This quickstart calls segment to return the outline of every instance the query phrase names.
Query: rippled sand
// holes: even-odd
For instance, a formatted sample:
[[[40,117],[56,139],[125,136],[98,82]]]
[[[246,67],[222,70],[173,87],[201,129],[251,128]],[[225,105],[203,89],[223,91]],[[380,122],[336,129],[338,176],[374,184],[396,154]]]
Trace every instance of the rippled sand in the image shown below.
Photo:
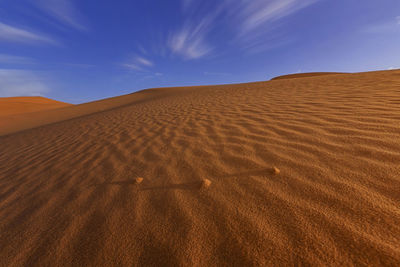
[[[153,89],[111,99],[17,117],[0,129],[0,226],[0,266],[222,266],[309,265],[317,266],[376,265],[399,266],[400,257],[400,71],[330,75],[234,85],[182,88]]]

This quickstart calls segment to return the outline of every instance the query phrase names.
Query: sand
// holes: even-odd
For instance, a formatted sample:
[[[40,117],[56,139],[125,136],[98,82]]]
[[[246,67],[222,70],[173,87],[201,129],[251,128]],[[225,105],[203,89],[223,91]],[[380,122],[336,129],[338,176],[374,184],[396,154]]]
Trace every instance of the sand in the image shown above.
[[[64,107],[71,106],[71,104],[66,103],[50,99],[43,97],[0,97],[0,117],[8,116],[17,114],[21,114],[53,109]]]
[[[262,266],[271,265],[286,266],[301,265],[324,266],[399,266],[400,259],[400,70],[355,74],[329,75],[234,85],[156,89],[148,90],[125,96],[55,110],[30,113],[14,123],[10,123],[1,128],[0,151],[0,266]],[[202,186],[206,178],[211,183],[207,186]],[[141,183],[135,182],[138,177],[143,178]]]
[[[13,132],[18,131],[24,129],[28,129],[33,127],[37,125],[41,125],[46,123],[40,123],[40,120],[31,119],[32,114],[47,114],[47,111],[67,107],[71,107],[71,104],[58,101],[50,99],[43,97],[0,97],[0,136],[8,132]],[[13,125],[17,125],[17,127],[12,127]]]
[[[346,73],[332,72],[312,72],[310,73],[300,73],[284,75],[272,78],[271,80],[278,80],[287,79],[302,78],[313,77],[331,75],[338,75],[338,74],[342,75]]]

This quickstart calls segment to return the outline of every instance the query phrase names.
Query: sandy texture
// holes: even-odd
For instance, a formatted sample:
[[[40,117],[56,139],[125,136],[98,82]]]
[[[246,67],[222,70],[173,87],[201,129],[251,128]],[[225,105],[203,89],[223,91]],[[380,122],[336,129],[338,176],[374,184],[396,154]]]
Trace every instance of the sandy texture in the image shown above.
[[[69,106],[71,106],[71,104],[66,103],[46,98],[42,97],[0,97],[0,117],[13,115],[18,114],[28,113],[59,108]]]
[[[263,266],[267,265],[360,266],[374,265],[399,266],[400,255],[400,71],[323,76],[234,85],[184,88],[153,89],[130,95],[67,108],[33,116],[35,128],[42,123],[53,123],[48,125],[0,137],[0,266]],[[141,183],[135,182],[138,177],[143,179]],[[205,178],[210,184],[204,187]]]
[[[330,72],[312,72],[310,73],[301,73],[284,75],[272,78],[271,80],[280,80],[285,79],[304,78],[321,76],[332,75],[338,75],[338,74],[342,75],[346,73]]]
[[[34,127],[37,122],[39,126],[45,124],[40,122],[39,120],[32,119],[33,114],[39,113],[40,114],[47,114],[49,110],[59,109],[65,107],[69,107],[73,106],[70,104],[54,100],[42,97],[0,97],[0,135],[15,132],[24,129],[28,129]]]

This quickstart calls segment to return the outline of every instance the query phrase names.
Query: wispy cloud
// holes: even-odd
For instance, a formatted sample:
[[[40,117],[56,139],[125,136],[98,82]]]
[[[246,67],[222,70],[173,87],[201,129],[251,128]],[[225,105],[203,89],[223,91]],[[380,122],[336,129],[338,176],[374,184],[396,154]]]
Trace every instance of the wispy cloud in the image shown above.
[[[139,71],[144,71],[146,68],[151,67],[155,64],[154,63],[148,59],[144,57],[140,56],[135,56],[135,57],[127,62],[120,65],[128,69]]]
[[[76,29],[81,30],[87,30],[87,26],[83,22],[83,17],[74,4],[72,0],[35,0],[34,3],[41,9],[65,25],[70,26]]]
[[[13,26],[0,22],[0,40],[7,41],[15,42],[34,43],[42,43],[57,44],[57,42],[49,37],[45,35],[37,33],[32,32],[25,29],[20,28]]]
[[[221,72],[204,72],[204,75],[209,76],[229,76],[233,75],[231,73]]]
[[[182,0],[184,22],[182,27],[178,31],[174,31],[170,36],[168,40],[168,46],[173,53],[181,56],[186,59],[197,59],[206,56],[216,48],[212,42],[211,34],[214,30],[226,32],[230,34],[230,39],[227,39],[225,45],[235,43],[244,49],[258,52],[264,49],[269,48],[288,43],[290,38],[284,37],[280,34],[271,35],[267,34],[276,29],[278,21],[293,14],[306,7],[319,1],[319,0],[235,0],[210,1],[190,0]]]
[[[262,0],[254,0],[250,1],[246,0],[239,0],[236,6],[237,13],[241,26],[240,25],[241,30],[240,34],[246,34],[252,31],[258,30],[261,28],[266,28],[267,24],[281,19],[290,15],[316,2],[318,0],[272,0],[268,1]],[[228,0],[229,3],[232,4],[232,0]]]
[[[383,34],[400,32],[400,16],[397,16],[396,18],[389,20],[369,25],[366,26],[366,27],[361,31],[365,33],[376,34]]]
[[[0,69],[0,97],[23,96],[41,96],[49,91],[48,87],[45,83],[44,79],[35,73],[31,71],[24,70],[6,69]]]
[[[271,0],[267,1],[263,0],[243,0],[235,1],[236,4],[233,4],[234,0],[227,0],[233,7],[230,13],[233,22],[233,27],[237,28],[236,36],[233,39],[244,49],[250,53],[258,53],[267,50],[286,45],[289,43],[293,42],[293,37],[279,30],[283,20],[301,10],[319,1],[320,0]]]
[[[153,66],[153,63],[149,60],[145,58],[141,57],[137,57],[136,59],[137,63],[141,65],[150,67]]]
[[[0,54],[0,63],[7,64],[16,64],[20,65],[29,64],[34,64],[34,60],[30,58],[26,57],[17,56],[5,54]]]
[[[160,73],[151,73],[151,74],[144,76],[139,79],[144,80],[151,80],[149,79],[157,80],[161,79],[164,74]]]
[[[196,59],[204,56],[208,54],[212,50],[211,46],[206,43],[206,38],[208,31],[206,24],[203,22],[197,25],[185,25],[183,28],[176,32],[171,34],[168,43],[169,47],[173,53],[181,56],[186,59]]]
[[[224,5],[222,4],[214,4],[208,11],[207,13],[195,13],[199,10],[204,10],[201,2],[197,0],[182,0],[184,17],[184,21],[181,27],[170,33],[168,40],[168,47],[172,52],[173,54],[178,55],[187,60],[202,58],[207,55],[213,50],[213,46],[208,42],[207,38],[210,33],[215,27],[215,22],[223,9]],[[209,4],[207,8],[210,8]]]

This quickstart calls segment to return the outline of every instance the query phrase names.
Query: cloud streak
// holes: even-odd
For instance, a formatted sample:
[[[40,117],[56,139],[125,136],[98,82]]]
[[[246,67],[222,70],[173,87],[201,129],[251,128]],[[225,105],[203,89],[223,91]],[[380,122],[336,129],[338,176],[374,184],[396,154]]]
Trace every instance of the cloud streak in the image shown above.
[[[273,0],[269,1],[261,0],[240,0],[236,7],[238,11],[238,18],[241,23],[241,34],[245,34],[251,31],[257,30],[266,26],[266,24],[279,20],[292,14],[316,2],[316,0]],[[229,4],[233,1],[228,0]]]
[[[180,56],[188,60],[201,58],[211,53],[216,47],[212,45],[210,33],[217,30],[231,33],[230,39],[226,39],[226,44],[235,43],[239,44],[243,49],[251,49],[254,51],[263,51],[259,47],[269,48],[288,43],[288,38],[282,38],[280,34],[275,34],[276,40],[269,34],[267,36],[266,33],[273,31],[277,25],[278,21],[301,10],[315,3],[320,0],[224,0],[216,1],[182,0],[184,20],[183,26],[177,30],[171,33],[167,42],[168,46],[172,53]]]
[[[7,64],[16,64],[20,65],[29,64],[34,64],[34,60],[30,58],[18,56],[11,55],[5,54],[0,54],[0,63]]]
[[[197,0],[182,0],[184,20],[183,25],[176,30],[170,33],[167,43],[169,48],[173,54],[180,56],[186,60],[199,59],[209,54],[214,48],[207,39],[210,32],[212,32],[216,25],[216,21],[223,10],[223,4],[219,3],[210,5],[204,4],[205,3]],[[204,10],[205,5],[209,8],[207,13],[195,12],[199,10]]]
[[[84,25],[82,16],[71,0],[34,0],[34,2],[38,7],[63,24],[74,28],[83,31],[87,30],[87,27]]]
[[[241,46],[247,53],[259,53],[271,49],[284,46],[294,41],[293,37],[279,30],[282,24],[282,20],[319,1],[320,0],[271,0],[267,1],[263,0],[225,0],[233,7],[230,11],[230,20],[236,23],[232,26],[238,29],[234,38],[234,42]]]
[[[185,59],[197,59],[202,57],[208,54],[212,49],[206,42],[206,37],[208,32],[207,25],[206,21],[202,21],[201,23],[197,25],[189,24],[185,25],[182,29],[170,35],[168,43],[169,47],[173,53],[181,56]]]
[[[145,71],[147,67],[148,68],[154,66],[154,63],[148,59],[141,56],[137,56],[135,57],[127,63],[120,64],[124,67],[131,70],[141,71]]]
[[[364,33],[375,34],[393,34],[400,31],[400,16],[399,16],[394,19],[394,20],[386,21],[367,26],[362,30]]]
[[[57,42],[45,35],[40,34],[36,33],[20,28],[15,27],[4,23],[0,22],[0,40],[12,42],[33,43],[40,43],[57,44]]]
[[[24,70],[6,69],[0,69],[0,97],[23,96],[41,96],[49,91],[49,89],[42,78],[35,73],[31,71]]]

